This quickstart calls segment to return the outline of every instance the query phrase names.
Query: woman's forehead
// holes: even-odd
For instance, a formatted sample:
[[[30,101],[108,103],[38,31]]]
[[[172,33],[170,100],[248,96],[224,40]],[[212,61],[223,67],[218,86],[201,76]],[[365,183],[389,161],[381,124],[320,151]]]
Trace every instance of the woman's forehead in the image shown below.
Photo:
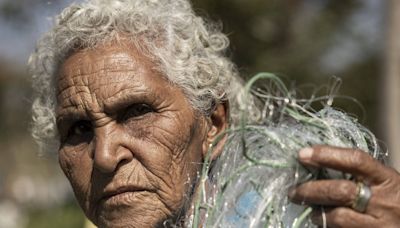
[[[62,91],[64,86],[69,86],[73,85],[82,86],[82,84],[88,85],[89,84],[96,86],[104,83],[107,85],[120,82],[126,82],[127,78],[129,79],[131,83],[143,80],[142,76],[147,76],[147,81],[162,83],[163,80],[157,80],[162,76],[155,70],[155,64],[152,62],[134,47],[122,46],[116,43],[115,45],[99,46],[95,48],[82,50],[75,53],[68,57],[62,65],[60,71],[58,82],[59,90]]]
[[[61,72],[69,74],[90,74],[97,70],[103,70],[106,66],[107,69],[116,71],[120,69],[131,70],[135,68],[148,68],[149,70],[154,69],[154,64],[134,46],[122,43],[113,43],[115,44],[99,45],[94,48],[90,48],[77,51],[68,57],[61,66]]]
[[[114,103],[121,100],[150,99],[159,99],[162,93],[165,99],[174,99],[173,94],[170,90],[177,89],[156,71],[153,63],[135,49],[127,49],[120,46],[108,46],[99,48],[84,50],[71,55],[62,66],[57,84],[58,88],[57,98],[59,107],[81,107],[87,105],[96,106],[89,109],[103,109],[107,103]]]

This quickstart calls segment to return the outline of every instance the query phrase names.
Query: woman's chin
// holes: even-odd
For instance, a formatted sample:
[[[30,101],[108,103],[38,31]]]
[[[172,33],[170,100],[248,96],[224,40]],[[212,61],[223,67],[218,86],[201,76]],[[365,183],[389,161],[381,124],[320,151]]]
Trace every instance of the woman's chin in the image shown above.
[[[156,227],[164,221],[167,220],[171,213],[165,208],[165,204],[158,200],[158,198],[155,193],[144,191],[139,191],[135,192],[126,192],[106,198],[100,202],[98,206],[95,220],[98,227],[106,227],[104,228],[113,227]]]

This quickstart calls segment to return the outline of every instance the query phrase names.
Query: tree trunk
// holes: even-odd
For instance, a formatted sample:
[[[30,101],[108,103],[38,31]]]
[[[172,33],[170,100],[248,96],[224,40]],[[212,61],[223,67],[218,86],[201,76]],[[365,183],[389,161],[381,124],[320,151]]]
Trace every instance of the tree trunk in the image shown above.
[[[389,17],[387,34],[386,57],[386,69],[384,81],[383,99],[384,109],[382,113],[382,117],[385,123],[385,131],[387,144],[390,155],[390,161],[392,166],[399,170],[400,170],[400,0],[391,0],[388,6]]]

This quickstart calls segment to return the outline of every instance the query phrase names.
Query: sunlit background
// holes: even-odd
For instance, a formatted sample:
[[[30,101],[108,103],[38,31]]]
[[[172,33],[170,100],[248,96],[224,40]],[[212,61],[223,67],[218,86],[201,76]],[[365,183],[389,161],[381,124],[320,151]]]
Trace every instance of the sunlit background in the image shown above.
[[[389,1],[375,0],[350,0],[346,1],[324,0],[195,0],[193,4],[197,13],[215,21],[220,21],[231,40],[230,56],[239,67],[243,77],[247,78],[260,71],[272,72],[282,76],[289,87],[300,87],[304,93],[310,94],[323,87],[326,93],[333,92],[321,85],[330,85],[339,78],[343,81],[338,94],[355,98],[358,102],[340,98],[336,99],[334,105],[349,112],[372,130],[384,143],[384,147],[395,147],[390,138],[398,138],[400,112],[394,112],[400,103],[397,91],[400,87],[398,76],[390,77],[390,72],[396,72],[397,60],[393,60],[399,51],[387,42],[397,42],[389,37],[395,22],[390,15],[397,9]],[[39,155],[37,147],[29,135],[31,94],[30,79],[26,69],[26,62],[40,34],[48,30],[53,22],[53,16],[72,1],[18,0],[0,0],[0,206],[0,228],[12,228],[83,227],[84,217],[74,201],[69,185],[58,167],[56,154]]]

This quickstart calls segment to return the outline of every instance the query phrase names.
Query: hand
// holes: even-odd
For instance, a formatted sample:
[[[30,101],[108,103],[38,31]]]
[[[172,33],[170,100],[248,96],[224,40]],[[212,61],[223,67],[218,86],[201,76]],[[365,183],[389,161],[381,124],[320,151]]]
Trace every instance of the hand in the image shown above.
[[[363,151],[352,149],[347,149],[328,146],[317,146],[301,150],[299,154],[299,160],[303,165],[319,168],[326,167],[352,174],[358,180],[370,187],[372,194],[365,212],[361,213],[350,208],[357,196],[357,183],[349,180],[317,180],[304,183],[289,191],[289,198],[296,203],[303,203],[313,206],[323,206],[326,220],[327,227],[343,227],[350,228],[354,227],[371,228],[376,228],[380,227],[389,228],[396,228],[400,227],[400,176],[398,172],[391,168],[385,166]],[[323,219],[321,210],[315,209],[311,217],[313,222],[317,225],[323,225]]]

